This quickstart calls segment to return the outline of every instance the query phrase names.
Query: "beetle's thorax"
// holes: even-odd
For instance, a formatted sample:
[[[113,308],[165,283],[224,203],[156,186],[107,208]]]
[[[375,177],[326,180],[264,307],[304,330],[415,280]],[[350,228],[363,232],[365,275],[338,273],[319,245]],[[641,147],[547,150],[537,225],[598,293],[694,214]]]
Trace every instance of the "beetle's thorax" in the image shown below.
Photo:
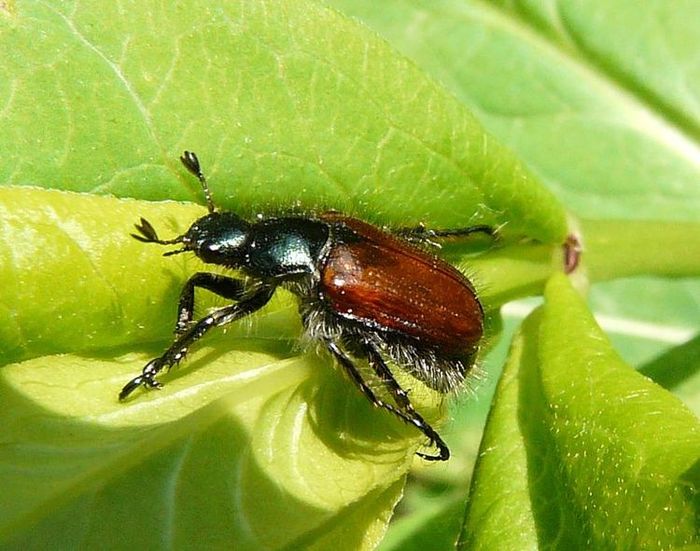
[[[249,275],[259,279],[283,281],[305,275],[317,274],[318,266],[329,237],[329,224],[314,219],[294,217],[272,218],[250,223],[230,212],[215,212],[201,218],[195,222],[185,235],[184,244],[205,262],[221,265],[235,269],[241,269]]]
[[[244,269],[252,276],[266,279],[289,280],[300,276],[317,274],[319,265],[329,238],[329,228],[327,224],[317,220],[305,218],[287,217],[289,218],[275,218],[258,222],[251,228],[245,260]]]

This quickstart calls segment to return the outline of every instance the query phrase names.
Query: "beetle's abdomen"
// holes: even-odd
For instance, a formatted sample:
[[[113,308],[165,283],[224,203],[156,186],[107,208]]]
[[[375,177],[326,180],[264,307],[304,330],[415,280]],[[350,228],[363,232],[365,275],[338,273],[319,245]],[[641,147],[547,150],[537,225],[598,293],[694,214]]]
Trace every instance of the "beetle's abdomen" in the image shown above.
[[[333,311],[343,317],[359,321],[378,329],[396,332],[413,338],[447,355],[457,355],[473,351],[483,334],[483,312],[471,284],[460,272],[445,262],[399,239],[357,219],[330,214],[327,218],[352,230],[359,239],[337,240],[329,252],[322,270],[322,297]]]

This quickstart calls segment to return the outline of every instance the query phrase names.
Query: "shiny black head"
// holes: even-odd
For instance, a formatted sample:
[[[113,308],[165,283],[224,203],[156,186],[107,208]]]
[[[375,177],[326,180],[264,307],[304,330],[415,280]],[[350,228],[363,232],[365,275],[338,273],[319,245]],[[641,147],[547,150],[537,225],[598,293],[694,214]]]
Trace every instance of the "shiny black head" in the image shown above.
[[[180,242],[183,246],[182,252],[187,251],[192,251],[205,262],[232,267],[237,267],[242,264],[248,244],[250,224],[233,213],[229,212],[213,212],[194,222],[187,232],[182,236]]]
[[[140,223],[135,225],[140,234],[131,234],[136,239],[143,242],[167,245],[181,244],[182,248],[163,253],[167,256],[190,251],[194,253],[205,262],[222,265],[233,268],[240,267],[245,259],[249,238],[250,224],[233,213],[229,212],[212,212],[195,221],[185,234],[169,240],[160,240],[153,226],[146,219],[141,218]]]
[[[240,266],[244,259],[249,237],[250,224],[231,212],[220,212],[216,211],[206,180],[201,170],[198,158],[193,152],[185,151],[180,160],[187,169],[198,178],[204,192],[209,213],[195,221],[185,234],[169,240],[160,239],[152,225],[143,218],[135,226],[139,233],[131,235],[139,241],[164,245],[181,244],[183,248],[163,253],[167,256],[190,251],[194,253],[205,262],[222,265],[234,268]]]

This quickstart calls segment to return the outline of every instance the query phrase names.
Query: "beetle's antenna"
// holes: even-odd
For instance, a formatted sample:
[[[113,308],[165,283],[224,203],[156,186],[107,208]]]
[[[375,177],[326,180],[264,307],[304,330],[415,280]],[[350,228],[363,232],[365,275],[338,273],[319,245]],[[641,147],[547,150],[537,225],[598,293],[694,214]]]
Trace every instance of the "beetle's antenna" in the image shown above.
[[[187,170],[195,176],[196,176],[202,186],[207,204],[208,211],[212,213],[216,210],[213,201],[206,179],[201,170],[199,161],[195,153],[190,151],[184,151],[183,155],[180,158],[180,160]]]

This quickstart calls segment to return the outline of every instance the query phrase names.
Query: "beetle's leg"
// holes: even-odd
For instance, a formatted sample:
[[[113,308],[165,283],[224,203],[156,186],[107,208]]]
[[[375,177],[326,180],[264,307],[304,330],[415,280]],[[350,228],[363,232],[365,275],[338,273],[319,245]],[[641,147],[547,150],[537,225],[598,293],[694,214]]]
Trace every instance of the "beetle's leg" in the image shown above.
[[[401,411],[393,406],[379,399],[364,380],[351,359],[334,341],[326,340],[325,343],[328,349],[344,369],[352,381],[362,393],[375,407],[384,408],[408,423],[413,423],[413,420]]]
[[[184,333],[190,325],[193,319],[194,311],[195,288],[203,288],[224,298],[234,301],[239,301],[244,296],[245,290],[245,283],[241,280],[213,273],[203,272],[199,272],[194,275],[187,281],[182,290],[179,301],[178,308],[178,316],[175,330],[175,334],[179,335]]]
[[[235,304],[218,309],[198,321],[175,339],[173,343],[163,355],[150,361],[143,369],[141,374],[130,381],[125,385],[119,395],[120,401],[125,399],[136,389],[141,386],[148,389],[158,388],[162,386],[155,378],[162,369],[171,367],[181,361],[187,353],[189,347],[213,327],[218,327],[229,324],[252,313],[261,308],[269,301],[274,292],[274,286],[264,285],[244,300]]]
[[[406,228],[400,228],[393,231],[394,234],[410,242],[430,245],[440,248],[439,240],[453,238],[465,237],[475,233],[484,233],[490,236],[497,236],[496,228],[486,225],[477,225],[461,228],[439,230],[429,229],[423,224],[419,224],[418,226]]]
[[[448,447],[439,435],[431,426],[415,409],[406,392],[399,384],[394,377],[377,348],[374,344],[366,342],[362,346],[367,356],[370,366],[391,394],[397,404],[406,413],[400,416],[416,427],[438,448],[439,455],[435,456],[417,452],[417,454],[427,460],[437,460],[444,461],[450,458],[450,452]]]

